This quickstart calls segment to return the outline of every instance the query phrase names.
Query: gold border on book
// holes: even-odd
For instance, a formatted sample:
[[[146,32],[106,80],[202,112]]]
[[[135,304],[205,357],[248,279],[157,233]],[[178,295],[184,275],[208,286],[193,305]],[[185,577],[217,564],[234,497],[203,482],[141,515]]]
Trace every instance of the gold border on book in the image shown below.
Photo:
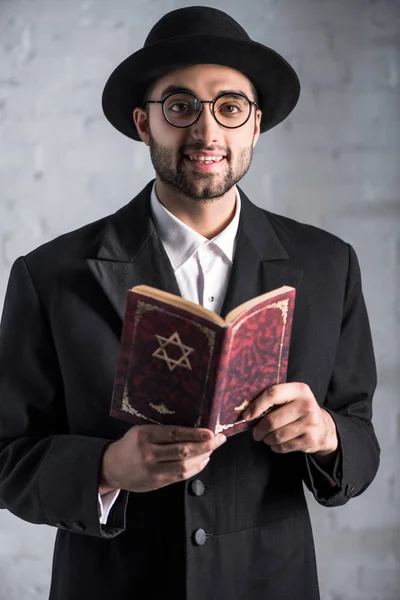
[[[150,403],[150,407],[152,408],[161,414],[166,414],[170,415],[175,414],[175,411],[172,411],[167,408],[164,403],[163,403],[156,405],[152,403]]]
[[[125,384],[124,391],[122,397],[121,407],[121,411],[126,412],[133,414],[141,419],[149,421],[155,424],[159,424],[159,422],[155,420],[148,417],[146,417],[129,404],[129,400],[126,382]]]
[[[234,337],[236,332],[244,322],[253,316],[264,310],[273,308],[281,311],[283,325],[281,339],[276,383],[280,383],[281,357],[282,359],[283,343],[287,320],[289,304],[289,298],[284,299],[279,301],[253,312],[238,323],[233,326],[228,352],[228,363],[229,363]],[[245,419],[233,423],[221,424],[220,421],[221,408],[217,416],[216,427],[216,434],[245,422]],[[233,410],[239,411],[242,405],[237,406]],[[224,381],[224,387],[225,385],[225,379]]]
[[[238,412],[242,412],[249,406],[250,402],[249,400],[244,400],[240,406],[234,408],[235,411]]]
[[[137,306],[135,315],[132,342],[128,363],[128,373],[131,362],[132,354],[135,342],[136,329],[141,319],[146,312],[156,310],[189,322],[201,330],[207,338],[209,347],[209,354],[206,374],[199,415],[194,426],[197,427],[200,425],[202,416],[203,415],[205,395],[210,373],[211,359],[212,359],[215,347],[216,333],[211,329],[195,321],[167,310],[161,307],[139,300]],[[130,404],[126,380],[122,397],[121,411],[127,412],[147,421],[157,424],[161,423],[142,414]],[[165,409],[169,410],[165,405]]]

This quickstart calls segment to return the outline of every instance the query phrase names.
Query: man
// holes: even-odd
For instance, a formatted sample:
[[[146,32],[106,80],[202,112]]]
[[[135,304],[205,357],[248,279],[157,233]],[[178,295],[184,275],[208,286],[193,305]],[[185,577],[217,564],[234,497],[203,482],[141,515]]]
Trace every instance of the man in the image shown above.
[[[376,381],[374,359],[356,255],[350,246],[330,234],[257,208],[235,185],[247,171],[259,135],[282,121],[293,110],[299,95],[298,78],[288,63],[271,49],[252,41],[237,23],[223,12],[201,6],[169,12],[152,28],[144,47],[119,65],[106,84],[103,96],[104,114],[119,131],[148,145],[157,177],[133,201],[113,215],[65,235],[18,259],[13,267],[5,301],[0,338],[0,499],[4,507],[25,520],[58,527],[50,595],[52,600],[150,598],[252,600],[315,600],[319,598],[312,534],[302,485],[303,480],[321,504],[335,507],[362,493],[375,476],[380,450],[371,423],[371,403]],[[253,420],[274,406],[252,429],[227,439],[204,429],[148,425],[132,427],[108,416],[127,289],[142,282],[187,297],[224,315],[239,303],[284,284],[298,288],[289,360],[288,383],[274,386],[256,398],[243,416]]]

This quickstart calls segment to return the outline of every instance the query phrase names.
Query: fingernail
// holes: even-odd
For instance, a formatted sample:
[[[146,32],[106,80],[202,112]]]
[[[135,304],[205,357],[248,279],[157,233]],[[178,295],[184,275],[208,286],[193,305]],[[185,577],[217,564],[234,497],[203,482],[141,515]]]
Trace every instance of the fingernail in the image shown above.
[[[227,439],[225,435],[221,434],[218,434],[217,439],[217,443],[218,445],[222,445],[226,440]]]
[[[242,416],[244,416],[242,417],[246,420],[250,420],[250,417],[251,413],[247,411],[245,411]]]

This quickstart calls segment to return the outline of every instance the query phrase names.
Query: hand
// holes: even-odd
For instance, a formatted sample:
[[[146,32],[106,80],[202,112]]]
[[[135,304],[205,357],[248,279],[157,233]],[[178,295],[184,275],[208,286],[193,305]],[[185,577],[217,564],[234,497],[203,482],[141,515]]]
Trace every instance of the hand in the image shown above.
[[[253,429],[253,436],[255,440],[268,444],[274,452],[283,453],[298,451],[314,454],[318,457],[329,456],[338,449],[338,441],[335,424],[330,414],[319,406],[309,386],[303,383],[285,383],[274,385],[266,390],[252,402],[250,407],[244,412],[243,417],[249,420],[261,417],[267,411],[267,413]]]
[[[106,450],[103,457],[99,492],[103,494],[114,489],[122,489],[135,492],[145,492],[161,488],[176,482],[188,479],[203,470],[210,459],[211,453],[226,441],[226,437],[221,434],[216,436],[209,429],[162,425],[141,425],[132,427],[121,439],[111,444]]]

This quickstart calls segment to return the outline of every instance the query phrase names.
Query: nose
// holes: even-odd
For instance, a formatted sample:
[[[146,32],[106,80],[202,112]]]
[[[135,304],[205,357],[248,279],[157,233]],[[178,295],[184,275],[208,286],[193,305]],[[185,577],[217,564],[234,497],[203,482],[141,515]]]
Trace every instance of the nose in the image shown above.
[[[203,108],[197,121],[189,128],[191,136],[196,142],[201,142],[205,147],[214,144],[220,141],[222,128],[217,122],[212,114],[211,103],[203,103]]]

